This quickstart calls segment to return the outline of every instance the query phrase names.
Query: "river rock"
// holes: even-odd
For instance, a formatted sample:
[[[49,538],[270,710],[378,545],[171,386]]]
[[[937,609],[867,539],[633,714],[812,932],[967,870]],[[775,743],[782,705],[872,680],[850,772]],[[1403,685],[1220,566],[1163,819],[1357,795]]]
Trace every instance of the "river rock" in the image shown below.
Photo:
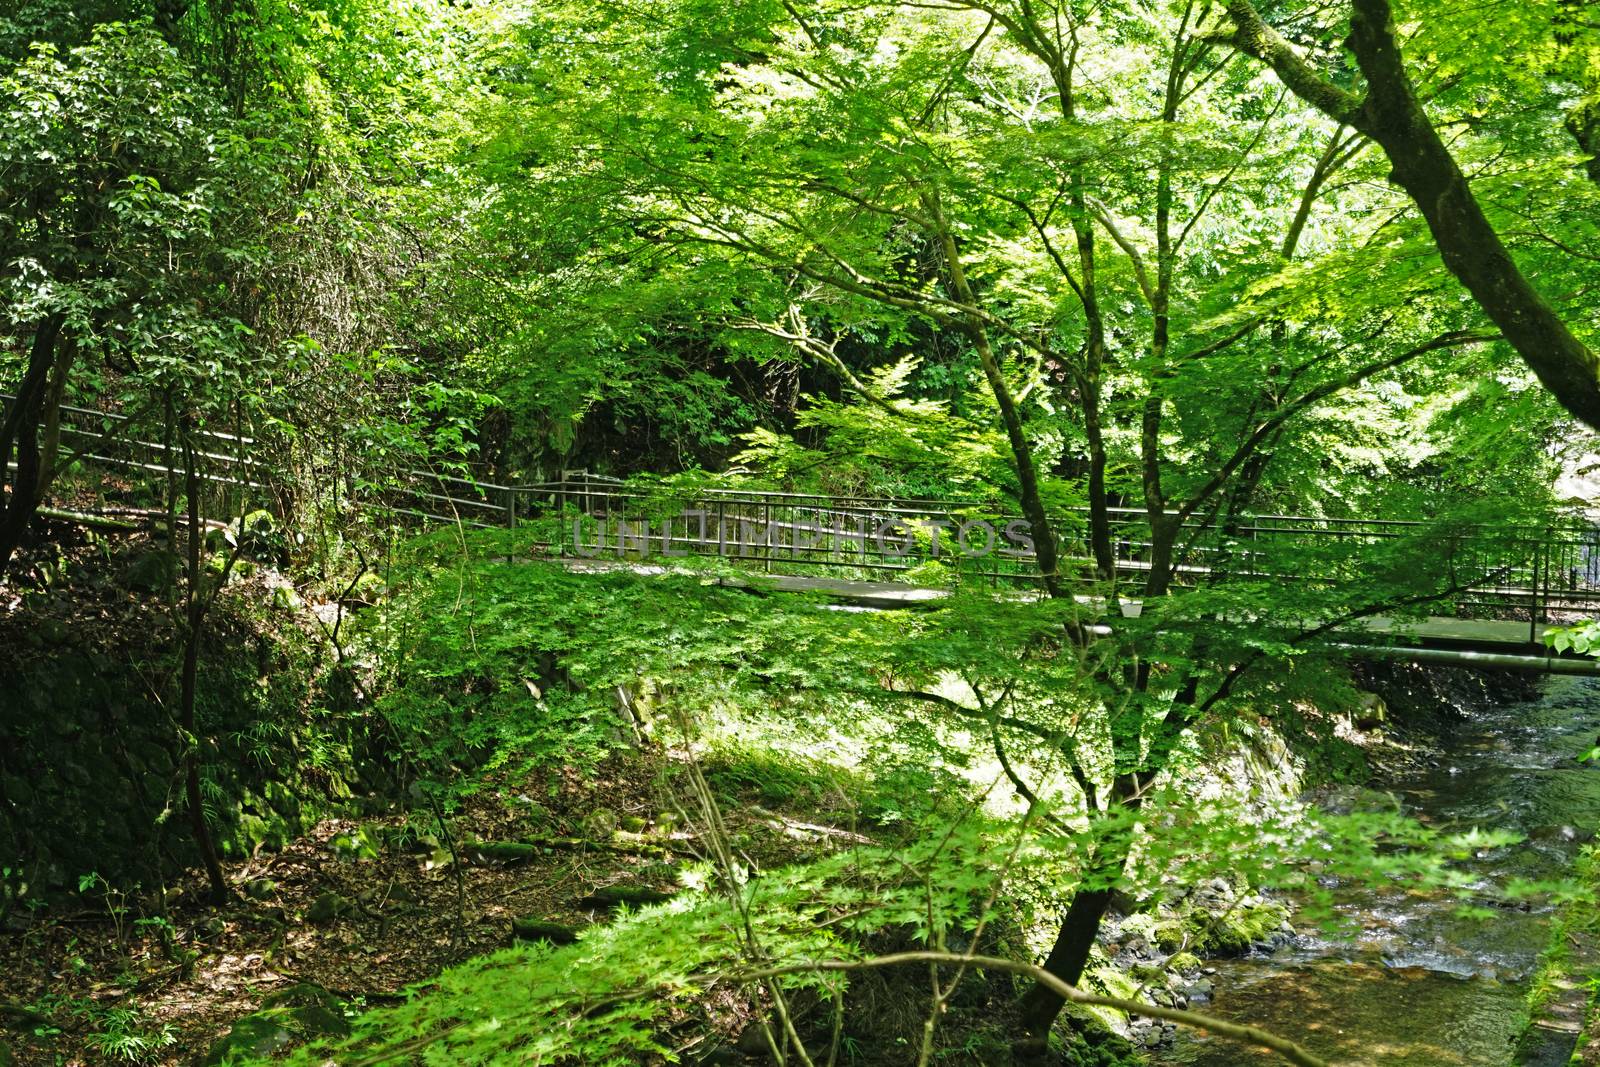
[[[1158,954],[1148,941],[1143,936],[1134,936],[1122,946],[1121,955],[1125,956],[1134,960],[1150,960],[1156,958]]]
[[[1189,951],[1180,951],[1171,956],[1166,962],[1165,966],[1168,971],[1181,974],[1195,973],[1201,971],[1201,963],[1198,957]]]
[[[1223,878],[1211,878],[1196,886],[1191,896],[1192,903],[1197,908],[1208,911],[1221,911],[1231,906],[1236,897],[1235,889]]]
[[[1583,843],[1594,839],[1594,832],[1590,830],[1582,830],[1570,825],[1547,825],[1534,828],[1528,832],[1529,840],[1537,842]]]

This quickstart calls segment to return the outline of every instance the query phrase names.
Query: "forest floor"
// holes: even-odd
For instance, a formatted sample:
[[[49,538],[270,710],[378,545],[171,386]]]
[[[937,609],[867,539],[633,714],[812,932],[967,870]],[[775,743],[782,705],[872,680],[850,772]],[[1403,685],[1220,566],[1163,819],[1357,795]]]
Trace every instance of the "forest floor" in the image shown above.
[[[666,827],[655,782],[663,757],[648,755],[610,759],[591,775],[570,768],[480,793],[450,820],[461,863],[431,835],[419,836],[404,814],[325,821],[284,849],[229,868],[234,900],[219,907],[207,902],[205,880],[194,874],[169,891],[165,920],[140,919],[151,903],[109,894],[97,910],[14,916],[0,941],[0,1064],[7,1048],[17,1064],[197,1063],[237,1019],[257,1010],[272,993],[305,983],[326,990],[352,1010],[399,999],[406,986],[425,982],[445,967],[511,943],[513,919],[531,918],[576,930],[607,917],[607,903],[593,896],[608,889],[674,891],[666,855],[693,855],[693,840]],[[851,833],[818,826],[806,831],[759,807],[728,813],[730,823],[761,831],[757,861],[777,866],[816,851],[818,839]],[[530,862],[502,863],[476,854],[472,841],[553,841]],[[616,822],[645,826],[645,833],[597,832]]]
[[[554,767],[486,782],[440,821],[430,806],[364,797],[347,807],[375,814],[327,817],[280,848],[226,863],[231,900],[211,904],[203,874],[193,870],[158,892],[121,892],[93,875],[20,903],[0,895],[0,1065],[190,1064],[207,1060],[230,1028],[277,995],[312,988],[332,995],[320,1001],[343,1017],[392,1001],[451,965],[511,944],[513,919],[552,924],[560,935],[607,919],[615,904],[606,891],[671,893],[680,867],[698,860],[697,843],[674,816],[668,784],[678,760],[652,743],[590,764]],[[151,552],[147,529],[113,529],[96,536],[60,537],[30,570],[30,582],[52,593],[29,604],[0,585],[0,618],[17,641],[32,634],[50,655],[60,634],[113,649],[141,634],[170,630],[171,603],[129,590],[123,580],[125,561]],[[742,766],[736,756],[721,767],[726,820],[752,862],[769,869],[817,857],[836,846],[867,841],[854,830],[825,825],[833,815],[809,793],[790,802],[769,787],[774,766]],[[489,857],[474,846],[481,842],[542,842],[534,855],[515,861]],[[263,601],[284,581],[266,567],[253,580]],[[0,858],[0,893],[10,892],[18,864]],[[748,1020],[731,1010],[718,1020],[732,1039]],[[112,808],[126,782],[99,783]]]

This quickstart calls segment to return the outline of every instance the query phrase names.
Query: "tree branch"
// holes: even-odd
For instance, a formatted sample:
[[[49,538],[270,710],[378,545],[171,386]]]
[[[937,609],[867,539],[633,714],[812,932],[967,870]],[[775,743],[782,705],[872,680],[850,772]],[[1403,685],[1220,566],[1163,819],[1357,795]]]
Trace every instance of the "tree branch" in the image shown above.
[[[1294,401],[1279,408],[1258,426],[1204,485],[1176,510],[1181,521],[1187,519],[1226,483],[1236,469],[1280,426],[1309,407],[1378,373],[1395,368],[1423,354],[1447,348],[1476,343],[1485,343],[1499,339],[1499,334],[1479,332],[1455,331],[1399,353],[1361,366],[1343,376],[1310,390]]]
[[[1268,65],[1292,92],[1338,122],[1358,128],[1358,114],[1362,106],[1361,98],[1340,88],[1314,70],[1276,30],[1266,24],[1249,0],[1227,0],[1225,6],[1233,25],[1232,32],[1222,31],[1207,38],[1212,43],[1228,44]]]

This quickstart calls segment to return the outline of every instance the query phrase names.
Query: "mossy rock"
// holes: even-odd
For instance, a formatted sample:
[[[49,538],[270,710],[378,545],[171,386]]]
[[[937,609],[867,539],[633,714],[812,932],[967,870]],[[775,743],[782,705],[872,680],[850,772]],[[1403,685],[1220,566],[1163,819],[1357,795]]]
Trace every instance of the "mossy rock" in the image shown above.
[[[1068,1006],[1063,1014],[1069,1034],[1061,1044],[1059,1063],[1064,1067],[1145,1067],[1148,1061],[1131,1042],[1112,1031],[1101,1018],[1089,1012]]]
[[[269,1057],[293,1043],[297,1036],[291,1025],[290,1015],[293,1009],[273,1009],[246,1016],[235,1023],[229,1032],[212,1045],[202,1062],[207,1067]]]
[[[328,991],[311,983],[297,983],[274,992],[264,999],[260,1010],[239,1020],[228,1033],[211,1047],[202,1063],[210,1067],[230,1062],[269,1057],[293,1043],[328,1037],[344,1037],[352,1031],[344,1016],[342,1002]]]
[[[1155,915],[1144,912],[1129,915],[1123,919],[1118,928],[1118,935],[1125,939],[1132,936],[1140,936],[1149,941],[1155,941],[1156,931],[1159,921]]]
[[[245,896],[253,900],[269,900],[277,893],[277,883],[267,878],[256,878],[247,882],[244,887]]]
[[[343,1002],[331,992],[313,983],[300,982],[275,991],[262,1000],[263,1009],[289,1008],[294,1010],[296,1021],[307,1034],[314,1033],[318,1036],[345,1036],[351,1031],[343,1013]]]
[[[336,892],[325,892],[316,898],[305,914],[306,920],[314,924],[327,924],[354,911],[352,903]]]
[[[1129,970],[1129,974],[1142,985],[1161,985],[1165,983],[1167,969],[1164,964],[1148,963],[1134,964]]]
[[[1085,977],[1084,987],[1090,991],[1121,999],[1139,999],[1141,987],[1137,979],[1112,965],[1102,956],[1097,953],[1092,955]],[[1111,1033],[1111,1027],[1121,1027],[1126,1021],[1126,1016],[1113,1008],[1097,1006],[1069,1006],[1065,1009],[1075,1021],[1072,1028],[1075,1033],[1085,1033],[1087,1027],[1098,1027]],[[1084,1061],[1092,1064],[1099,1061]]]
[[[1202,950],[1224,953],[1243,952],[1252,946],[1270,941],[1281,930],[1287,915],[1286,910],[1278,904],[1263,903],[1255,906],[1235,908],[1229,912],[1218,914],[1196,912],[1187,919],[1193,936],[1191,947]]]
[[[315,990],[316,997],[300,994],[310,1002],[293,1005],[285,1004],[264,1008],[237,1021],[228,1034],[213,1044],[202,1063],[206,1067],[254,1059],[271,1057],[291,1044],[328,1037],[342,1037],[350,1034],[350,1025],[343,1015],[340,1003],[323,989],[307,984],[301,984],[273,996],[278,997],[297,991]]]
[[[1388,706],[1381,696],[1368,692],[1359,692],[1356,708],[1351,712],[1351,719],[1356,728],[1365,731],[1377,730],[1389,722],[1390,716]]]
[[[349,596],[353,600],[366,603],[374,603],[383,598],[387,592],[387,583],[382,576],[377,573],[369,571],[360,575],[351,588]]]
[[[206,570],[215,579],[219,579],[226,572],[230,581],[235,581],[253,576],[259,569],[257,564],[245,558],[233,558],[230,568],[230,553],[222,552],[211,555],[206,562]]]
[[[1164,952],[1177,952],[1196,945],[1196,931],[1183,921],[1177,920],[1165,920],[1154,923],[1148,939]]]
[[[1202,966],[1201,960],[1194,953],[1183,951],[1172,956],[1166,963],[1167,970],[1171,972],[1186,973],[1200,970]]]

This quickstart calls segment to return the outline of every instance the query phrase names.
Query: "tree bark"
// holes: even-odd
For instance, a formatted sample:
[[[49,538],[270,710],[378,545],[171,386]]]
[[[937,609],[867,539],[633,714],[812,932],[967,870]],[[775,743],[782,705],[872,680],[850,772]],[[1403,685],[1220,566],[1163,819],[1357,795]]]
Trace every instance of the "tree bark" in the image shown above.
[[[1091,554],[1095,561],[1097,575],[1103,582],[1115,578],[1115,559],[1109,525],[1109,505],[1105,482],[1107,455],[1104,439],[1101,406],[1105,352],[1104,318],[1099,305],[1095,241],[1092,221],[1088,218],[1086,198],[1081,187],[1081,176],[1073,172],[1073,227],[1078,250],[1081,279],[1080,292],[1087,327],[1081,388],[1083,392],[1081,404],[1089,455],[1087,487],[1089,509]]]
[[[54,360],[45,390],[45,397],[40,434],[40,463],[34,505],[42,506],[44,497],[59,471],[61,432],[61,411],[65,400],[67,383],[77,352],[77,345],[73,336],[69,335],[58,342],[58,354]]]
[[[55,361],[57,346],[63,325],[63,317],[57,314],[46,317],[36,327],[27,367],[12,404],[0,426],[0,487],[7,483],[7,465],[14,453],[17,470],[9,479],[11,490],[0,513],[0,574],[4,574],[38,507],[45,486],[42,477],[38,430],[45,417],[49,375]]]
[[[1112,898],[1112,888],[1079,889],[1074,895],[1049,954],[1041,966],[1043,970],[1070,985],[1076,986],[1081,980],[1101,925]],[[1035,982],[1018,1003],[1018,1017],[1025,1039],[1024,1052],[1042,1052],[1051,1027],[1066,1001],[1060,994],[1042,982]],[[1124,851],[1118,858],[1116,874],[1120,874],[1127,855]]]
[[[1382,146],[1393,168],[1391,178],[1410,196],[1426,221],[1447,268],[1460,281],[1540,381],[1571,414],[1592,428],[1600,429],[1600,358],[1576,337],[1554,309],[1521,272],[1476,199],[1465,176],[1430,121],[1405,70],[1403,57],[1395,36],[1389,0],[1352,0],[1351,29],[1347,44],[1367,82],[1366,97],[1357,97],[1329,83],[1300,58],[1284,39],[1264,23],[1249,0],[1228,0],[1226,7],[1235,26],[1228,42],[1271,66],[1291,91],[1335,120],[1349,125]]]
[[[1001,416],[1019,482],[1019,503],[1033,535],[1036,560],[1048,596],[1059,598],[1067,595],[1060,577],[1057,545],[1040,492],[1036,468],[1015,399],[992,347],[988,333],[981,322],[968,322],[966,330],[973,343]],[[926,202],[935,227],[955,295],[965,305],[976,306],[954,239],[947,224],[936,192],[929,192]]]
[[[1592,183],[1600,184],[1600,93],[1589,97],[1573,108],[1566,119],[1566,127],[1581,148],[1589,157],[1585,165],[1585,172]]]
[[[201,590],[202,570],[201,548],[204,536],[199,505],[200,483],[192,442],[187,432],[183,439],[188,518],[186,622],[183,659],[180,677],[180,721],[185,734],[185,793],[192,833],[208,877],[212,903],[224,904],[231,896],[204,811],[199,768],[200,755],[196,713],[198,664],[204,619],[209,602]]]

